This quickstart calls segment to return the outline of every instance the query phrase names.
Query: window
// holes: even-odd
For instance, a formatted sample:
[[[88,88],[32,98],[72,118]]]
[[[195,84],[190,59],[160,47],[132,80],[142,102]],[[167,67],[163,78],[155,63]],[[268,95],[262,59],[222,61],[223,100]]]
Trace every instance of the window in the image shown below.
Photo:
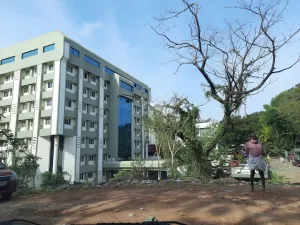
[[[53,65],[52,64],[48,66],[48,70],[51,71],[53,71]]]
[[[15,56],[11,57],[4,59],[1,60],[1,65],[7,64],[15,61]]]
[[[52,83],[53,85],[52,81],[47,83],[47,88],[52,88]]]
[[[51,106],[52,104],[52,99],[47,99],[46,102],[46,106]]]
[[[86,127],[86,121],[82,121],[82,127]]]
[[[140,134],[140,130],[136,129],[135,130],[135,136],[139,136]]]
[[[23,94],[28,93],[28,86],[27,86],[23,88]]]
[[[95,143],[95,139],[89,139],[89,144],[94,145]]]
[[[83,94],[86,95],[87,95],[87,89],[85,87],[83,90]]]
[[[23,59],[34,56],[38,54],[38,49],[34,49],[36,50],[32,50],[28,52],[22,53],[22,59]]]
[[[33,84],[32,87],[32,92],[35,92],[36,85]]]
[[[29,126],[32,127],[33,125],[33,120],[29,120]]]
[[[95,91],[91,91],[91,96],[94,98],[96,98],[96,92]]]
[[[105,67],[105,72],[109,74],[110,75],[114,75],[115,73],[115,72],[107,67]]]
[[[93,112],[94,114],[95,111],[95,107],[91,105],[90,109],[92,113]]]
[[[121,80],[120,86],[124,89],[130,92],[132,92],[132,86],[131,86],[128,84],[122,81]]]
[[[91,58],[86,55],[84,55],[84,60],[88,63],[98,68],[100,68],[100,63],[95,60]]]
[[[64,124],[67,125],[71,125],[71,119],[69,119],[65,118],[64,120]]]
[[[95,156],[93,155],[89,155],[89,161],[95,161]]]
[[[72,83],[68,82],[66,84],[66,88],[70,90],[72,90],[72,85],[73,87]]]
[[[68,65],[67,68],[67,72],[72,73],[73,73],[73,67],[72,67]]]
[[[26,110],[27,108],[27,103],[23,103],[22,106],[22,110]]]
[[[108,86],[108,82],[106,81],[104,81],[104,87],[107,88]]]
[[[35,66],[33,69],[33,74],[36,74],[37,72],[37,68]]]
[[[83,180],[84,178],[84,174],[82,173],[80,173],[80,180]]]
[[[148,91],[145,87],[144,89],[144,92],[147,93],[148,93]]]
[[[3,94],[4,97],[9,97],[10,95],[10,91],[4,91]]]
[[[6,113],[10,112],[10,108],[9,107],[5,107],[3,108],[2,109],[2,113]]]
[[[95,128],[95,123],[93,122],[90,123],[90,128]]]
[[[107,144],[107,140],[105,139],[103,139],[103,146],[105,147]]]
[[[139,85],[135,83],[134,86],[136,88],[140,90],[142,90],[142,87]]]
[[[81,162],[84,162],[84,156],[81,156],[80,159]],[[83,138],[83,140],[84,140],[84,139]]]
[[[70,53],[75,56],[78,57],[80,56],[80,52],[74,48],[70,47]]]
[[[50,118],[45,118],[45,125],[50,125]]]
[[[108,129],[108,125],[106,123],[104,126],[104,132],[107,132]]]
[[[25,127],[26,125],[26,121],[24,120],[22,121],[20,121],[20,127]]]
[[[81,144],[85,144],[85,138],[82,138],[81,140]],[[81,161],[83,161],[82,159]],[[82,157],[83,157],[83,156],[82,155]]]
[[[108,97],[106,94],[104,97],[104,102],[107,103]]]
[[[45,46],[43,47],[43,51],[44,53],[55,50],[55,44],[50,44],[52,45]]]
[[[135,122],[136,124],[140,124],[140,118],[136,118],[135,116]]]
[[[25,76],[29,76],[30,72],[30,70],[26,70],[25,72]]]
[[[10,76],[5,76],[5,80],[6,82],[12,80],[12,75],[8,75]]]
[[[137,114],[138,113],[140,112],[140,107],[135,106],[135,110]]]
[[[108,112],[109,111],[105,109],[104,112],[104,116],[107,116]]]
[[[95,83],[96,83],[96,77],[95,76],[91,76],[91,81]]]
[[[84,79],[87,80],[88,80],[89,74],[90,73],[84,73]]]
[[[65,106],[71,108],[72,106],[72,101],[67,99],[66,100]]]
[[[133,147],[138,148],[140,147],[140,145],[139,141],[135,141],[134,144],[135,146]]]
[[[87,111],[88,105],[86,104],[84,104],[83,110],[86,111]]]
[[[88,172],[88,178],[93,178],[93,172]]]

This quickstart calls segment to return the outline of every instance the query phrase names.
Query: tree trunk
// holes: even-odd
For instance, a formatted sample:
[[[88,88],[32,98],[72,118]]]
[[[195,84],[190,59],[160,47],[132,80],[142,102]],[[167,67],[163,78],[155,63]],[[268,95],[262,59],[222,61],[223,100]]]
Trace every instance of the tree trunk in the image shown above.
[[[161,180],[161,175],[160,162],[160,153],[159,151],[158,158],[158,180]]]
[[[175,154],[171,153],[171,165],[172,177],[174,178],[175,177],[175,173],[174,162],[174,155]]]
[[[225,113],[225,114],[222,120],[218,126],[216,130],[215,134],[212,140],[210,140],[208,144],[205,146],[204,147],[204,153],[208,156],[210,152],[214,149],[218,143],[222,138],[224,135],[225,134],[230,122],[230,113]]]

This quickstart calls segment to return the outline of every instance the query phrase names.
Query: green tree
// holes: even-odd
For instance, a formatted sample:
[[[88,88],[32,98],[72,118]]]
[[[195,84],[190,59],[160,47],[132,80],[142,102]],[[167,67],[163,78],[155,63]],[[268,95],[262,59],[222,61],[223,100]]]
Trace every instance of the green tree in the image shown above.
[[[261,129],[261,123],[258,122],[263,112],[258,112],[243,116],[245,117],[237,116],[232,116],[230,122],[230,124],[225,134],[221,140],[219,144],[223,147],[238,146],[241,144],[243,144],[249,140],[249,135],[254,132],[258,133]]]
[[[11,131],[8,129],[0,129],[0,146],[2,150],[0,150],[0,157],[6,165],[10,166],[11,169],[17,173],[18,177],[18,182],[19,188],[27,188],[30,183],[34,177],[39,166],[38,161],[39,158],[28,151],[27,145],[23,140],[15,138]],[[2,117],[0,115],[0,120]]]
[[[262,127],[260,132],[260,136],[264,142],[268,143],[269,147],[269,151],[273,154],[278,154],[284,150],[289,150],[295,147],[299,147],[300,127],[300,116],[298,112],[300,109],[300,86],[296,85],[295,87],[281,93],[277,96],[272,99],[270,105],[264,105],[265,110],[262,115],[260,121]]]
[[[181,120],[177,111],[179,106],[177,97],[173,97],[168,101],[156,105],[151,108],[151,115],[143,117],[143,122],[145,125],[146,129],[148,129],[155,134],[155,139],[156,147],[165,157],[165,158],[170,160],[170,165],[172,176],[176,176],[176,168],[177,166],[176,161],[176,157],[178,153],[184,149],[184,145],[181,139],[179,138],[182,134],[188,122],[187,120],[183,121]]]
[[[151,130],[155,134],[155,138],[157,146],[163,153],[167,161],[170,161],[170,166],[173,178],[177,176],[177,172],[176,168],[179,166],[183,166],[187,167],[188,174],[197,177],[207,177],[210,172],[210,163],[208,160],[208,152],[203,150],[204,141],[199,137],[199,133],[196,125],[199,118],[199,108],[194,105],[184,98],[175,95],[170,100],[154,106],[150,117],[145,117],[144,122],[147,128]]]

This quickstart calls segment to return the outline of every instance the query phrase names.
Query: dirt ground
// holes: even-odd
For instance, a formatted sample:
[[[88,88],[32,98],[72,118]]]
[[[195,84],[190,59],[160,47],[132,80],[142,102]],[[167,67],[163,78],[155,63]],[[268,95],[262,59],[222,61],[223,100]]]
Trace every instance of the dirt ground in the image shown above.
[[[193,225],[208,224],[243,224],[247,225],[258,224],[266,224],[271,225],[283,224],[296,225],[300,224],[300,188],[275,185],[268,185],[266,194],[262,193],[261,186],[256,185],[254,193],[250,193],[248,183],[203,184],[161,182],[160,184],[149,184],[143,187],[105,187],[89,189],[75,190],[65,190],[60,192],[27,196],[15,196],[11,201],[7,202],[0,201],[0,221],[13,218],[26,219],[42,224],[87,224],[105,222],[141,222],[149,217],[153,216],[162,221],[170,220],[180,221],[184,223]]]

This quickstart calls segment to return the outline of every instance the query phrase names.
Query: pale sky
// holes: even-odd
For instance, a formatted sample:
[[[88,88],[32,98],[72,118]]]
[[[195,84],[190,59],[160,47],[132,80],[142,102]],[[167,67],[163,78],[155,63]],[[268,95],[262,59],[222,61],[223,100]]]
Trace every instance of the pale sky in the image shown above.
[[[1,28],[0,43],[0,49],[51,31],[59,30],[76,41],[150,86],[152,89],[153,101],[165,100],[174,92],[186,96],[197,105],[201,105],[207,101],[200,86],[203,80],[200,74],[191,66],[184,67],[175,76],[176,64],[161,65],[175,57],[162,47],[161,40],[150,28],[147,24],[156,24],[154,17],[163,14],[165,8],[180,9],[182,5],[180,0],[113,0],[107,1],[91,0],[87,1],[79,0],[31,0],[23,1],[11,0],[1,2],[0,13]],[[300,82],[299,64],[292,69],[273,78],[274,82],[261,93],[250,98],[246,105],[246,112],[249,114],[263,109],[263,105],[269,103],[272,97]],[[212,26],[222,26],[223,18],[237,17],[230,10],[224,8],[224,2],[229,5],[235,1],[227,0],[199,0],[201,21]],[[278,67],[286,65],[291,61],[298,58],[300,41],[296,41],[280,52]],[[212,100],[201,108],[201,118],[222,119],[222,110],[219,104]],[[300,26],[300,1],[293,0],[285,15],[287,23]],[[180,36],[184,28],[181,19],[172,24],[176,26],[174,34]],[[243,18],[240,14],[237,18]]]

